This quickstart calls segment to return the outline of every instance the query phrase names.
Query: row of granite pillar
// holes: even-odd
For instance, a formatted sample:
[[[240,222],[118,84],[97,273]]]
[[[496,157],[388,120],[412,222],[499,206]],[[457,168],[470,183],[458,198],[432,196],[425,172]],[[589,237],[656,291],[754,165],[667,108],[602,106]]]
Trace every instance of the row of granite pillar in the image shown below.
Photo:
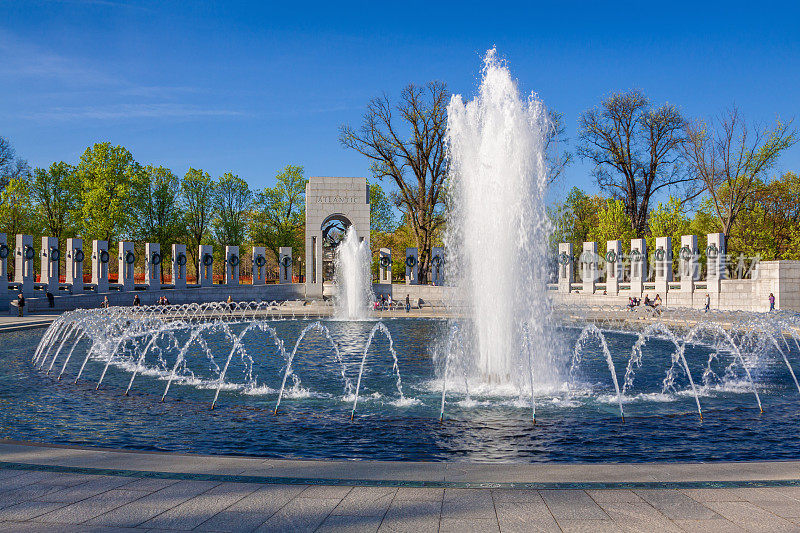
[[[8,275],[8,264],[13,253],[14,269],[14,282],[25,296],[33,296],[35,280],[34,265],[36,253],[33,247],[33,236],[17,234],[14,250],[8,244],[6,234],[0,234],[0,279],[5,280]],[[55,293],[60,286],[59,272],[62,256],[57,238],[51,237],[42,237],[39,255],[40,265],[40,283],[46,285],[48,292]],[[65,284],[74,295],[84,291],[83,266],[86,259],[82,239],[70,238],[66,240],[66,269]],[[93,240],[91,258],[92,283],[97,293],[109,291],[109,265],[111,258],[107,241]],[[139,260],[135,251],[133,242],[122,241],[118,243],[118,287],[120,291],[135,290],[134,269]],[[162,289],[160,264],[164,260],[158,243],[145,243],[145,289]],[[172,263],[172,286],[176,289],[186,288],[187,258],[185,244],[173,244],[170,259]],[[198,284],[201,288],[213,285],[213,247],[209,245],[199,245]],[[224,285],[238,285],[241,266],[238,246],[225,246]],[[266,284],[267,265],[265,247],[252,247],[252,278],[255,285]],[[282,246],[279,251],[279,283],[292,283],[292,248]]]
[[[430,279],[433,285],[438,286],[442,285],[444,280],[444,248],[440,247],[432,247],[431,252]],[[405,261],[405,283],[409,285],[416,285],[420,284],[418,272],[419,268],[418,249],[414,248],[406,248]],[[380,248],[379,253],[379,277],[378,282],[381,284],[392,284],[392,267],[391,250],[387,248]]]
[[[621,285],[627,285],[632,294],[642,294],[645,283],[654,283],[655,293],[667,293],[671,288],[669,283],[674,282],[672,244],[671,237],[657,237],[652,255],[654,271],[654,282],[648,282],[648,253],[645,239],[631,239],[629,282],[624,282],[625,265],[623,261],[622,240],[606,241],[606,254],[602,257],[605,271],[605,292],[610,295],[618,295]],[[681,247],[679,253],[679,291],[684,292],[694,292],[696,281],[700,280],[700,254],[697,235],[683,235],[681,239]],[[714,233],[706,236],[706,291],[719,292],[719,281],[726,277],[724,233]],[[596,242],[584,242],[582,251],[578,258],[581,265],[581,281],[577,284],[582,292],[592,294],[596,292],[600,273],[598,247]],[[573,247],[571,243],[560,243],[558,250],[558,291],[569,292],[574,290],[572,279],[574,275]]]

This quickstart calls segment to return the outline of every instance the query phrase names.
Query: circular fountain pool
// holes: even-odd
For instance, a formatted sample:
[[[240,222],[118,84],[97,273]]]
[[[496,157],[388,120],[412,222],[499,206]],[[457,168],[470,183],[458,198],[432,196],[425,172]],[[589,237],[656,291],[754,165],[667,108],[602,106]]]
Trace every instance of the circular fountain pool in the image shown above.
[[[537,423],[533,424],[530,389],[471,382],[450,368],[441,423],[444,366],[440,343],[451,326],[446,320],[402,319],[353,321],[272,319],[251,314],[183,314],[112,309],[66,313],[49,329],[5,334],[0,349],[0,435],[5,438],[147,450],[162,450],[283,457],[453,461],[596,462],[755,460],[796,458],[800,452],[798,437],[800,395],[789,369],[800,361],[793,316],[779,322],[749,316],[720,328],[700,314],[681,313],[638,321],[579,320],[569,311],[555,329],[553,343],[566,347],[554,381],[533,384]]]

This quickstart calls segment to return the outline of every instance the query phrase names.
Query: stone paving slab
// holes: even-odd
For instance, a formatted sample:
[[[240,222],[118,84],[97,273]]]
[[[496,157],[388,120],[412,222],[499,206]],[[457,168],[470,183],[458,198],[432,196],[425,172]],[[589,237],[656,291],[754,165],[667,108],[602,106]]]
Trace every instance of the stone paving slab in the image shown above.
[[[38,501],[35,492],[24,493],[25,485],[18,488],[25,500],[0,510],[0,531],[51,531],[61,533],[75,531],[119,532],[132,531],[262,531],[375,532],[379,531],[438,532],[496,531],[500,532],[621,531],[800,531],[799,521],[786,518],[800,511],[800,500],[777,491],[758,488],[708,489],[687,493],[678,490],[634,491],[623,490],[571,490],[451,489],[280,485],[178,480],[165,486],[160,480],[123,478],[129,482],[110,490],[103,476],[76,485],[75,475],[51,474],[47,481],[55,487],[60,476],[64,478],[61,490],[75,491],[74,503]]]

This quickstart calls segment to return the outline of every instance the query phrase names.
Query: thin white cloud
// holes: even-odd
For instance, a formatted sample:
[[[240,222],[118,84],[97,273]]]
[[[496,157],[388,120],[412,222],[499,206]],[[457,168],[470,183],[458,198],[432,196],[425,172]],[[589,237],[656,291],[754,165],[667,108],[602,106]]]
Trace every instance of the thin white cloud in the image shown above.
[[[110,76],[77,60],[53,53],[25,43],[6,32],[0,31],[0,76],[49,78],[72,85],[117,85],[124,82],[118,78]]]
[[[119,120],[143,118],[175,118],[188,119],[206,117],[239,117],[246,116],[244,112],[227,109],[213,109],[177,104],[122,104],[118,105],[79,107],[56,107],[43,111],[23,114],[22,118],[33,120]]]
[[[180,95],[199,93],[203,91],[195,87],[181,86],[136,86],[125,88],[119,91],[119,94],[125,96],[133,96],[151,98],[173,98]]]
[[[116,120],[147,118],[151,119],[166,118],[172,118],[189,119],[207,117],[238,117],[247,116],[246,113],[234,110],[205,108],[180,104],[164,103],[166,104],[128,104],[101,106],[79,107],[58,107],[23,115],[23,118],[34,120]]]
[[[145,11],[153,11],[150,9],[140,5],[136,5],[131,2],[120,2],[109,0],[49,0],[61,3],[65,3],[102,6]]]

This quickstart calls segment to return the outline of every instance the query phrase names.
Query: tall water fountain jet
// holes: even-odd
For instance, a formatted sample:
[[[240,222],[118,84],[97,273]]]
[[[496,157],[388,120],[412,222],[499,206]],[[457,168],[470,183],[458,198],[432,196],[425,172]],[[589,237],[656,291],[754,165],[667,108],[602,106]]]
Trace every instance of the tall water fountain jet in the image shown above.
[[[465,103],[461,95],[454,95],[449,103],[447,139],[451,166],[449,194],[450,217],[445,241],[448,257],[448,276],[469,308],[469,319],[459,334],[466,335],[463,353],[453,354],[473,380],[492,385],[509,385],[518,390],[556,384],[557,372],[553,360],[555,336],[548,334],[551,323],[551,306],[546,292],[547,256],[550,228],[545,208],[545,196],[547,187],[546,142],[551,126],[545,106],[533,93],[524,99],[506,66],[492,48],[485,56],[481,82],[476,99]]]
[[[335,256],[335,275],[337,287],[337,294],[335,300],[335,318],[355,320],[367,318],[372,297],[370,266],[370,251],[367,243],[359,239],[353,225],[348,228],[344,240],[337,246]]]

